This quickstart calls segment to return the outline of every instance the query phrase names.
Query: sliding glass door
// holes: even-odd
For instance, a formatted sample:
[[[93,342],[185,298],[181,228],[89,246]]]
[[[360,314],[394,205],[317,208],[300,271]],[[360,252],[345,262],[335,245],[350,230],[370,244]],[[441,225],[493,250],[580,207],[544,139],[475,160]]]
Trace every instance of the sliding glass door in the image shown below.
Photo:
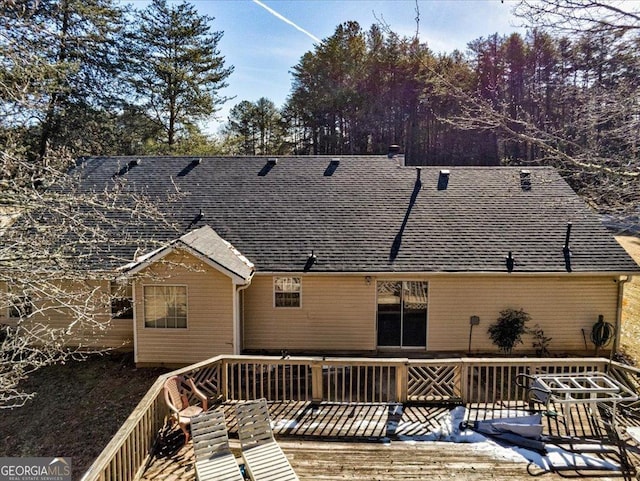
[[[426,347],[427,309],[428,285],[427,281],[377,281],[377,315],[378,347]]]

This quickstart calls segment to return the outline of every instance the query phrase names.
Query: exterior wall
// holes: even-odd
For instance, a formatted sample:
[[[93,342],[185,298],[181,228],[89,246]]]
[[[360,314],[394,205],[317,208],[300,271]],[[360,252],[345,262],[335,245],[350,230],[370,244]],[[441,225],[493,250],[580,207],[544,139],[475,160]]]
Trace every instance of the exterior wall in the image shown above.
[[[495,322],[501,310],[508,308],[523,309],[530,314],[532,319],[527,327],[531,328],[537,324],[543,329],[545,335],[552,338],[549,347],[550,352],[585,351],[585,346],[582,329],[586,332],[588,350],[593,354],[593,346],[589,339],[591,329],[601,313],[607,322],[615,326],[618,286],[613,277],[586,277],[568,276],[546,277],[486,277],[436,278],[429,283],[430,297],[428,332],[428,349],[432,351],[457,351],[468,352],[470,315],[480,316],[480,324],[473,327],[472,352],[497,352],[487,333],[489,326]],[[531,336],[523,336],[524,344],[517,346],[513,353],[532,351]]]
[[[280,350],[303,351],[370,351],[376,349],[376,291],[375,282],[366,283],[364,275],[352,276],[330,276],[294,275],[302,278],[301,308],[274,308],[273,277],[269,275],[256,275],[244,296],[244,350],[266,350],[280,352]]]
[[[273,308],[273,275],[256,275],[245,293],[244,310],[244,349],[250,351],[305,351],[309,352],[370,351],[376,350],[376,280],[427,280],[429,284],[429,298],[427,332],[427,353],[448,352],[467,353],[469,343],[470,315],[480,316],[480,324],[473,327],[472,342],[472,353],[498,353],[497,348],[492,344],[487,332],[488,327],[496,321],[500,311],[510,307],[525,310],[533,317],[528,327],[539,325],[547,336],[552,338],[549,348],[552,353],[585,352],[585,345],[581,329],[585,329],[590,353],[594,347],[589,340],[592,325],[597,321],[599,314],[603,314],[606,321],[615,324],[618,286],[613,277],[557,276],[508,276],[446,275],[418,277],[405,277],[394,275],[373,277],[368,285],[364,275],[322,276],[302,275],[302,306],[298,308]],[[526,335],[514,352],[533,352],[531,336]]]
[[[230,278],[193,257],[187,254],[174,252],[142,272],[137,277],[134,288],[137,349],[136,362],[141,365],[183,365],[198,362],[219,354],[233,354],[233,294],[234,286]],[[144,321],[143,289],[145,285],[187,285],[187,328],[145,328]]]
[[[98,349],[111,348],[133,350],[133,321],[129,319],[111,319],[110,308],[108,301],[110,293],[110,285],[108,281],[90,282],[75,285],[70,282],[61,282],[59,287],[61,292],[72,293],[83,293],[75,296],[79,299],[69,301],[69,304],[85,303],[89,292],[93,292],[92,298],[94,302],[87,302],[88,309],[95,309],[95,323],[76,323],[67,341],[67,345],[74,347],[79,346]],[[52,329],[66,329],[76,318],[70,308],[64,306],[66,301],[62,298],[58,303],[52,299],[41,301],[34,299],[35,313],[28,322],[34,325],[41,324]],[[4,308],[0,310],[0,324],[15,325],[16,321],[8,316],[8,309]],[[0,285],[3,292],[7,289],[5,285]]]

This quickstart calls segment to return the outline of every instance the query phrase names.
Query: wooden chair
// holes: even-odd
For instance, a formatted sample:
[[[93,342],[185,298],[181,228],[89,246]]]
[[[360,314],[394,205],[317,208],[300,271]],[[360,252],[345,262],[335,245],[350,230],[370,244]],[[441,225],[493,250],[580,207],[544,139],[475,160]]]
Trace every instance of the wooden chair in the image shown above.
[[[191,425],[195,459],[195,468],[197,479],[201,481],[209,480],[222,481],[245,481],[234,456],[229,447],[229,441],[224,413],[217,409],[212,411],[204,413],[192,418]]]
[[[177,423],[185,434],[185,443],[190,439],[189,430],[188,428],[192,418],[207,410],[208,406],[208,401],[206,396],[198,390],[192,378],[186,380],[192,392],[201,402],[202,406],[190,405],[188,397],[183,387],[184,379],[180,376],[172,376],[165,381],[164,386],[164,395],[165,401],[171,411],[171,421]]]
[[[241,403],[236,406],[236,414],[239,438],[246,469],[254,481],[295,481],[299,480],[285,455],[273,437],[267,404],[265,398],[260,400]]]

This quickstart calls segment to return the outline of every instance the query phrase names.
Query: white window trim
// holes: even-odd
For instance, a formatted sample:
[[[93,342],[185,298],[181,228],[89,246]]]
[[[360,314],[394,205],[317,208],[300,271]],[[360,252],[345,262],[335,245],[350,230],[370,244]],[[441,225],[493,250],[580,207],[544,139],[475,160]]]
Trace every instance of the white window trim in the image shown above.
[[[184,284],[142,284],[142,326],[144,330],[160,331],[183,332],[189,330],[190,323],[189,320],[189,298],[188,285]],[[187,315],[186,324],[187,324],[185,328],[173,327],[146,327],[146,313],[145,290],[146,287],[185,287],[186,303],[186,309]]]
[[[302,284],[303,284],[301,276],[285,275],[281,275],[277,276],[273,276],[272,290],[273,292],[272,298],[273,302],[273,309],[301,309],[303,304],[302,302],[303,296]],[[300,279],[300,288],[298,292],[299,294],[299,306],[276,306],[276,281],[281,278]]]

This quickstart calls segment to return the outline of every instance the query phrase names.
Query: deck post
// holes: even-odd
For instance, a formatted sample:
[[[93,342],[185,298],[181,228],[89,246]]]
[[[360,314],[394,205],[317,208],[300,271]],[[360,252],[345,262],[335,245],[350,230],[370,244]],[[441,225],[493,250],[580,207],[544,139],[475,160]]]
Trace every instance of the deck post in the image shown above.
[[[396,372],[396,397],[395,401],[401,403],[405,403],[409,397],[407,392],[408,388],[408,369],[409,360],[399,363],[395,366]]]
[[[311,362],[312,384],[312,402],[323,402],[323,366],[322,361],[314,360]]]
[[[460,362],[456,367],[458,387],[463,404],[464,403],[470,403],[469,394],[469,389],[468,382],[469,378],[468,373],[468,364],[462,358]]]
[[[228,364],[227,359],[222,359],[219,368],[220,370],[221,388],[222,399],[226,401],[230,398],[228,398],[229,389],[228,382]]]

